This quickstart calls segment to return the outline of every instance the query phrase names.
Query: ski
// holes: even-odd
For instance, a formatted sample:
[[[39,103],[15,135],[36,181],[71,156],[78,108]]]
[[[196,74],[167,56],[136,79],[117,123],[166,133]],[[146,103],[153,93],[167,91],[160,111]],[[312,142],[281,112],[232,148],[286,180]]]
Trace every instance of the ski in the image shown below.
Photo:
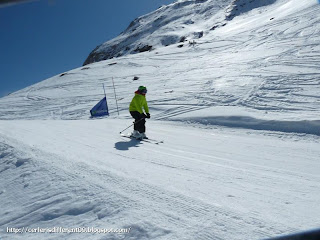
[[[163,140],[159,140],[147,138],[148,139],[142,139],[143,142],[143,140],[157,144],[164,143],[164,141]]]
[[[135,138],[130,135],[125,135],[121,134],[122,137],[124,137],[132,139],[139,141],[147,142],[155,144],[165,143],[164,142],[163,140],[150,139],[150,138],[139,139]]]

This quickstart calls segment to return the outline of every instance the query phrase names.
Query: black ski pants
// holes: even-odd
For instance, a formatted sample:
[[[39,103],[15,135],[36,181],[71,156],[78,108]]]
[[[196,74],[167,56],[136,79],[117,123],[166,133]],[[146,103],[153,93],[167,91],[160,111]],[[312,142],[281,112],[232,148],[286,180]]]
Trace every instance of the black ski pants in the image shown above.
[[[134,126],[134,130],[136,130],[140,132],[140,133],[144,133],[146,129],[145,124],[146,123],[145,119],[145,115],[140,113],[137,111],[130,111],[131,116],[135,119]]]

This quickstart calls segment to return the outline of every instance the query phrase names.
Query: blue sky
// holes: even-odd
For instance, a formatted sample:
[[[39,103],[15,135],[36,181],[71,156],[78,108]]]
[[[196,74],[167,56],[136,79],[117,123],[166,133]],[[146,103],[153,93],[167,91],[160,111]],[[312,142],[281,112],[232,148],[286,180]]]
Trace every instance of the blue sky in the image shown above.
[[[39,0],[0,8],[0,97],[4,96],[11,92],[18,90],[58,74],[81,66],[91,51],[98,45],[119,35],[122,31],[126,29],[130,22],[137,17],[155,10],[162,5],[164,5],[174,2],[174,0]]]

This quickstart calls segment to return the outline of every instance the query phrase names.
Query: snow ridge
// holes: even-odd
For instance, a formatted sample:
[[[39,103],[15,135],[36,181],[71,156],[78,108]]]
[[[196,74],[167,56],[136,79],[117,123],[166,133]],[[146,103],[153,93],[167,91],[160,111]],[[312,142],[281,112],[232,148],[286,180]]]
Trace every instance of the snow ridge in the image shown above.
[[[122,56],[129,54],[134,54],[157,49],[157,48],[187,41],[192,41],[200,38],[211,30],[224,26],[235,17],[248,12],[254,9],[270,5],[278,0],[266,0],[262,1],[254,0],[234,0],[230,3],[231,0],[227,1],[219,0],[181,0],[167,6],[163,6],[153,12],[140,17],[131,22],[127,29],[117,37],[98,46],[89,54],[83,65],[86,65],[91,63]]]
[[[95,48],[90,54],[84,63],[84,65],[90,64],[90,63],[122,56],[129,54],[139,53],[156,49],[160,47],[167,46],[181,42],[197,39],[203,37],[203,31],[209,30],[213,26],[215,21],[219,21],[219,15],[224,15],[223,11],[228,5],[229,1],[219,0],[186,0],[182,1],[177,1],[167,6],[163,6],[157,10],[153,12],[140,17],[131,22],[127,29],[117,37]],[[200,24],[204,22],[210,20],[210,27],[205,27]]]
[[[278,0],[234,0],[231,4],[227,9],[227,13],[228,13],[226,18],[227,20],[231,20],[235,17],[248,12],[254,9],[262,7],[267,6],[276,2]]]

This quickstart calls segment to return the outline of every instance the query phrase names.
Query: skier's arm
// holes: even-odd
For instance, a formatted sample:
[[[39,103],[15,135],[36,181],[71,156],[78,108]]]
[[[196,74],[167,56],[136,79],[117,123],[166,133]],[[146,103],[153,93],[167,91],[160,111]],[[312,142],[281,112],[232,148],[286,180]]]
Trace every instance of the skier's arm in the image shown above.
[[[149,110],[148,105],[146,100],[145,99],[143,107],[147,115],[148,113],[149,115]]]

